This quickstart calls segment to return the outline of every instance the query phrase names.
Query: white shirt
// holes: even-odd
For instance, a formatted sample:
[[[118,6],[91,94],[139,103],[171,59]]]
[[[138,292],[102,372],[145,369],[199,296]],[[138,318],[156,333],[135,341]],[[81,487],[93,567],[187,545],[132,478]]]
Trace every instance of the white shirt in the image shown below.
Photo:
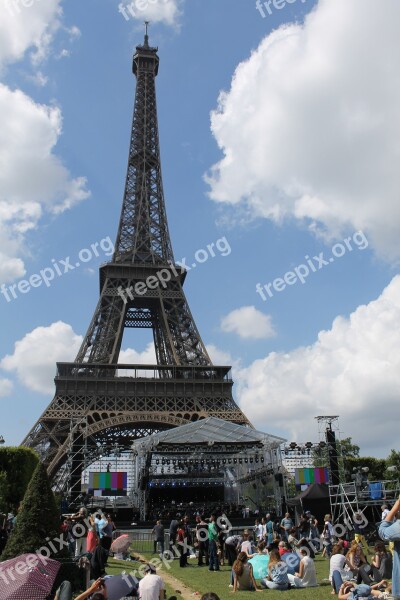
[[[339,553],[332,556],[331,555],[330,564],[329,579],[332,580],[332,577],[333,571],[337,570],[342,574],[343,570],[346,560],[345,556]]]
[[[245,541],[243,542],[242,542],[240,551],[248,554],[252,554],[252,545],[250,541]]]
[[[261,539],[262,541],[263,531],[263,526],[260,524],[258,524],[254,529],[256,538],[260,541]]]
[[[163,579],[159,576],[155,574],[147,574],[140,580],[138,589],[140,600],[159,600],[160,596],[160,590],[164,589],[164,583]]]
[[[318,586],[316,575],[316,570],[314,562],[309,556],[306,556],[301,559],[301,563],[303,563],[304,567],[303,575],[302,580],[302,585],[305,587],[314,587]]]

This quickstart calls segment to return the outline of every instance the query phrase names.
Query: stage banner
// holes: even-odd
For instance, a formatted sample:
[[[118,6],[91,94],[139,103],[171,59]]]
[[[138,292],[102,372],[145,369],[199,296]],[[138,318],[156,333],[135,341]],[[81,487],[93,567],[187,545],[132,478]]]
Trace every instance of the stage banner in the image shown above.
[[[89,488],[88,490],[89,494],[99,496],[127,496],[127,486],[128,472],[106,472],[89,472]]]
[[[308,486],[314,483],[329,483],[329,473],[327,467],[322,467],[318,468],[295,468],[295,484],[297,487],[304,486]]]

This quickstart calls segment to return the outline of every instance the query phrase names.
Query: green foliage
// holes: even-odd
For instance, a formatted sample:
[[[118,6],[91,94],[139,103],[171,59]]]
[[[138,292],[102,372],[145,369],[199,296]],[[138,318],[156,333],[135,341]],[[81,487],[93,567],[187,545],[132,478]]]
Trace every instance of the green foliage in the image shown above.
[[[59,520],[59,515],[50,485],[45,466],[39,462],[29,484],[20,509],[18,513],[16,526],[8,541],[1,557],[3,561],[25,553],[33,553],[46,545],[46,538],[54,539],[59,537],[60,533]],[[55,554],[50,550],[52,558],[65,555],[64,550]]]
[[[400,476],[400,452],[396,451],[397,450],[392,449],[389,455],[386,460],[386,470],[384,474],[385,480],[398,480]],[[397,467],[396,471],[388,470],[388,467]]]
[[[6,472],[0,472],[0,514],[2,513],[7,514],[8,510],[8,504],[7,500],[9,496],[9,486]]]
[[[338,449],[340,450],[343,460],[345,461],[350,458],[355,458],[359,457],[360,449],[358,445],[352,443],[352,439],[353,438],[349,437],[342,440],[338,441]]]
[[[23,447],[2,447],[0,450],[0,509],[7,513],[10,509],[15,510],[18,506],[23,498],[32,475],[39,461],[37,454],[31,449]]]
[[[368,467],[368,479],[371,481],[376,481],[384,479],[384,474],[386,467],[386,459],[377,459],[373,457],[361,457],[355,458],[351,457],[346,461],[347,469],[348,474],[353,473],[353,469],[358,469],[364,467]]]
[[[289,479],[287,482],[286,488],[287,490],[287,494],[288,498],[292,498],[297,496],[299,492],[298,491],[296,487],[294,479]]]
[[[368,478],[371,481],[388,480],[398,480],[400,475],[400,452],[393,449],[387,459],[379,459],[372,457],[364,456],[360,456],[360,447],[352,442],[352,438],[349,437],[337,442],[338,452],[341,458],[346,481],[351,481],[355,469],[359,469],[363,467],[368,467]],[[327,446],[323,448],[317,448],[313,451],[314,461],[314,467],[329,466]],[[391,466],[397,466],[397,471],[387,469]]]

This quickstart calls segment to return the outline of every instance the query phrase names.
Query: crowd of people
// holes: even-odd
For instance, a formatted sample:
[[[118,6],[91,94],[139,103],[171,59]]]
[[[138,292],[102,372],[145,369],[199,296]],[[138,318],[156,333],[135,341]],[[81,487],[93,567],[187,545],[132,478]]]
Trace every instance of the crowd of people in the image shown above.
[[[269,589],[284,590],[299,588],[314,587],[318,585],[314,560],[317,553],[329,560],[329,578],[332,588],[332,594],[339,596],[339,600],[344,600],[352,594],[362,596],[367,588],[371,597],[387,598],[392,589],[388,581],[393,578],[394,596],[400,596],[399,582],[400,566],[398,551],[400,544],[400,520],[394,522],[400,509],[399,500],[390,511],[385,504],[382,508],[382,521],[378,530],[382,540],[377,541],[370,557],[361,528],[356,528],[353,542],[336,535],[331,515],[326,514],[320,526],[316,518],[307,510],[296,525],[288,512],[280,520],[272,519],[270,513],[255,520],[254,527],[246,529],[241,533],[234,534],[224,526],[224,516],[217,518],[214,513],[207,519],[201,515],[196,515],[196,527],[191,529],[188,516],[172,518],[169,529],[170,544],[180,548],[179,564],[182,568],[187,566],[190,552],[195,552],[198,567],[206,566],[211,571],[217,571],[225,562],[232,568],[230,580],[231,591]],[[255,575],[255,565],[264,564],[264,572],[260,577],[260,568]],[[396,540],[396,544],[388,550],[384,541]],[[153,533],[160,532],[162,524],[159,519]],[[263,562],[260,557],[267,558]],[[355,521],[359,520],[356,513]]]
[[[227,582],[232,593],[245,590],[261,591],[265,589],[284,591],[293,588],[310,588],[318,586],[317,576],[314,559],[317,553],[329,560],[329,578],[332,594],[337,595],[339,600],[355,600],[359,597],[386,600],[392,595],[396,598],[400,597],[400,498],[391,509],[382,505],[382,520],[379,525],[380,540],[374,544],[372,555],[359,529],[352,541],[338,536],[330,514],[325,515],[323,522],[319,525],[316,518],[307,510],[296,524],[289,512],[279,519],[272,518],[270,513],[255,519],[254,526],[235,533],[226,515],[211,514],[208,518],[196,513],[194,527],[192,516],[175,514],[166,530],[161,519],[157,519],[152,530],[153,540],[153,551],[163,557],[166,550],[174,549],[178,555],[180,568],[185,568],[189,563],[187,559],[195,557],[198,567],[204,567],[211,571],[219,571],[226,563],[230,568],[230,578]],[[115,587],[118,582],[116,577],[107,578],[105,570],[115,527],[111,514],[95,513],[90,515],[83,506],[74,514],[64,518],[60,528],[67,538],[71,555],[77,557],[90,556],[92,582],[88,589],[79,596],[77,600],[88,598],[92,600],[117,597],[109,592],[111,578]],[[140,600],[164,600],[164,586],[162,578],[157,575],[154,565],[148,564],[142,579],[132,581],[130,590],[124,590],[124,597],[139,596]],[[57,592],[56,600],[72,600],[71,583],[64,581]]]

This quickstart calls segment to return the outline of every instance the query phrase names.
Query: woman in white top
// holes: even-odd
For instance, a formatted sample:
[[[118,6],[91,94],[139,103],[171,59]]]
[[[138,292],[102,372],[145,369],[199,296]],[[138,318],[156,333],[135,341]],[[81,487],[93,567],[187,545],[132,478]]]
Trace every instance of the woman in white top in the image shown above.
[[[288,574],[288,578],[291,584],[298,588],[313,587],[318,586],[316,575],[316,570],[314,562],[312,558],[308,554],[307,549],[303,548],[299,551],[302,557],[299,568],[299,572],[294,575]]]
[[[332,549],[332,552],[330,560],[330,564],[329,579],[332,585],[333,589],[331,593],[334,594],[338,592],[335,588],[333,577],[333,573],[338,570],[342,580],[346,580],[350,579],[353,575],[351,569],[350,571],[351,566],[349,562],[343,554],[343,548],[341,544],[335,544]],[[345,570],[345,566],[347,566],[349,570]]]

